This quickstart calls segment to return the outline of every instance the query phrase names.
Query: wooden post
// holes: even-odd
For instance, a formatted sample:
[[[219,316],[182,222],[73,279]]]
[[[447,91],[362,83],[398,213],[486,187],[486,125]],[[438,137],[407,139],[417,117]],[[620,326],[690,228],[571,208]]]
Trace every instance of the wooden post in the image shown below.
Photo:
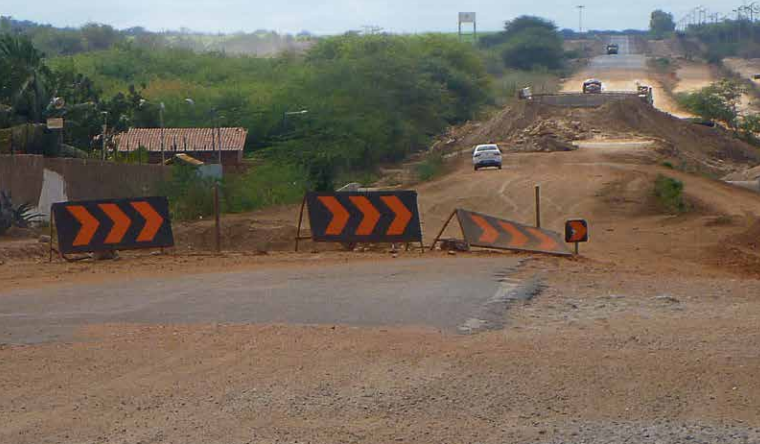
[[[304,210],[306,203],[306,196],[304,196],[300,210],[298,223],[297,226],[297,232],[295,242],[295,251],[298,252],[299,248],[300,234],[301,232],[302,222]]]
[[[456,210],[454,210],[448,218],[436,237],[430,247],[430,251],[434,250],[435,246],[440,239],[451,220],[456,214]],[[423,248],[423,253],[424,251],[424,246]]]
[[[49,230],[49,263],[52,263],[53,249],[53,235],[54,229],[53,231],[54,218],[52,210],[52,205],[51,207],[50,215]]]
[[[541,220],[540,197],[540,185],[536,185],[535,188],[535,199],[536,221],[536,226],[537,228],[541,228]]]
[[[220,215],[219,190],[218,182],[215,182],[214,187],[213,193],[214,193],[213,199],[215,220],[215,239],[216,251],[219,252],[221,251],[221,238]]]
[[[579,253],[579,244],[577,241],[575,244],[575,255],[578,255]]]

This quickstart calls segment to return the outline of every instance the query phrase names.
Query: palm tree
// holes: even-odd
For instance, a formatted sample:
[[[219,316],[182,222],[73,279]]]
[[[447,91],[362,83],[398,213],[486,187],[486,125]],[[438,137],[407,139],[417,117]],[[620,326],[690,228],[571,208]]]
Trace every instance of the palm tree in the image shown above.
[[[51,78],[51,73],[44,61],[44,55],[36,49],[28,37],[18,35],[4,34],[0,36],[0,100],[4,101],[13,107],[18,114],[25,114],[30,121],[37,123],[42,122],[43,117],[50,98],[47,87]]]

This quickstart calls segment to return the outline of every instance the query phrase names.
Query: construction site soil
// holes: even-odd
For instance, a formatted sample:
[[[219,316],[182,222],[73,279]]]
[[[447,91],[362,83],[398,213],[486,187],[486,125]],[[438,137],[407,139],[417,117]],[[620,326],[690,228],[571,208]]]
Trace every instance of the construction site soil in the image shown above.
[[[654,444],[752,444],[760,441],[760,195],[713,178],[760,164],[759,151],[721,130],[690,124],[633,100],[594,109],[564,109],[519,102],[485,122],[454,129],[437,147],[445,151],[448,173],[417,186],[424,236],[428,244],[455,208],[465,208],[531,225],[535,219],[535,185],[541,186],[542,227],[561,232],[566,219],[580,217],[589,220],[591,241],[581,246],[581,255],[570,258],[506,252],[391,251],[388,245],[342,252],[340,246],[304,243],[302,253],[291,252],[299,208],[298,204],[222,218],[224,254],[213,254],[213,220],[174,224],[178,247],[165,253],[126,252],[116,261],[48,262],[34,231],[0,242],[0,302],[7,292],[102,284],[124,286],[147,277],[204,277],[211,273],[300,271],[328,265],[368,264],[379,274],[374,284],[418,277],[384,274],[391,261],[430,258],[436,265],[452,258],[519,259],[520,267],[497,279],[538,282],[534,298],[509,303],[500,330],[471,335],[452,334],[427,325],[381,326],[195,323],[153,324],[94,324],[78,329],[71,340],[31,344],[0,344],[0,443],[30,443],[370,443],[407,442],[425,443]],[[505,151],[503,169],[473,171],[469,151],[475,143],[499,142]],[[664,209],[653,190],[660,174],[683,183],[684,211]],[[196,294],[190,284],[170,300],[177,303],[223,298],[224,292]],[[24,259],[1,251],[37,251]],[[462,236],[454,223],[443,237]]]
[[[529,101],[521,101],[501,111],[488,122],[464,128],[464,134],[455,134],[449,138],[447,145],[452,149],[465,149],[486,141],[497,143],[508,151],[526,152],[561,151],[573,149],[573,142],[588,140],[651,140],[657,142],[657,150],[665,157],[674,161],[685,170],[707,173],[717,177],[760,163],[760,150],[738,139],[720,127],[707,127],[688,122],[651,107],[636,99],[609,103],[599,108],[567,108],[546,106]]]

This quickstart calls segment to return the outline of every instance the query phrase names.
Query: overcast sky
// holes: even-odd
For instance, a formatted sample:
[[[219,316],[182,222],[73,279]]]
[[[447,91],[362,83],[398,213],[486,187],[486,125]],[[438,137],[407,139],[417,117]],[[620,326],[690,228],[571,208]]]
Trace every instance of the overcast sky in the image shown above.
[[[539,15],[553,20],[561,27],[578,28],[578,10],[574,7],[582,1],[587,5],[584,14],[584,28],[607,29],[646,28],[651,11],[659,7],[673,13],[677,20],[696,4],[686,0],[656,1],[652,0],[630,1],[602,1],[532,0],[307,0],[274,0],[269,2],[254,0],[0,0],[0,15],[63,26],[78,26],[90,21],[110,24],[118,28],[142,26],[154,31],[178,29],[182,27],[208,32],[229,32],[265,29],[287,32],[306,30],[319,34],[332,34],[360,28],[365,25],[377,25],[394,32],[456,31],[458,11],[475,11],[478,15],[478,28],[484,30],[499,30],[504,21],[522,14]],[[725,10],[717,9],[718,12],[726,12],[736,5],[725,3]]]

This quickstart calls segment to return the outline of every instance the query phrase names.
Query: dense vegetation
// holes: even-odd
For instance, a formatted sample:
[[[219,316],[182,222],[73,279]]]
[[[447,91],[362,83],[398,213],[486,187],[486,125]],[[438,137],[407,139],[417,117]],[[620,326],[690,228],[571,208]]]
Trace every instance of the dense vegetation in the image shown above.
[[[44,25],[28,21],[20,21],[7,17],[0,17],[0,33],[21,33],[30,38],[34,46],[49,56],[72,55],[84,52],[107,49],[118,43],[127,42],[148,49],[174,48],[189,49],[199,52],[206,51],[215,51],[230,54],[267,55],[283,51],[292,50],[296,51],[309,46],[312,36],[305,31],[297,36],[279,34],[273,31],[259,30],[252,33],[218,34],[200,33],[185,29],[175,31],[151,32],[141,27],[135,27],[122,30],[117,30],[108,25],[93,23],[86,24],[80,28],[57,28],[50,25]]]
[[[504,31],[486,36],[481,39],[481,45],[496,51],[501,57],[506,67],[524,70],[539,69],[558,69],[563,66],[565,58],[563,47],[563,40],[554,23],[539,17],[527,16],[522,16],[506,23]]]
[[[699,41],[701,48],[694,45],[685,45],[694,51],[692,56],[702,56],[712,63],[720,63],[723,58],[735,56],[750,58],[760,57],[760,23],[751,21],[744,17],[738,20],[727,20],[716,23],[705,23],[688,26],[684,33],[678,33],[678,37],[684,40],[690,39]]]
[[[349,34],[317,40],[301,54],[287,52],[275,57],[230,56],[223,53],[146,44],[146,33],[138,30],[116,31],[105,25],[88,25],[78,30],[32,26],[20,31],[0,31],[0,129],[44,122],[47,118],[65,115],[64,147],[77,147],[83,155],[101,148],[92,138],[100,134],[105,119],[110,135],[130,127],[158,127],[161,108],[166,126],[241,126],[249,129],[246,154],[258,158],[257,174],[229,181],[225,201],[229,210],[240,210],[287,201],[305,189],[329,189],[339,180],[373,171],[380,163],[397,161],[428,146],[431,139],[449,126],[472,119],[487,105],[497,103],[494,84],[510,79],[513,89],[548,79],[547,71],[563,67],[562,38],[553,23],[534,17],[521,17],[507,23],[505,30],[478,47],[446,35],[397,36]],[[47,33],[58,35],[50,40],[63,47],[55,48],[56,57],[47,57],[36,44]],[[167,183],[167,193],[188,188]],[[46,149],[48,156],[61,154]],[[419,176],[434,174],[426,169]],[[542,75],[527,70],[542,69]],[[177,181],[188,178],[178,173]]]

